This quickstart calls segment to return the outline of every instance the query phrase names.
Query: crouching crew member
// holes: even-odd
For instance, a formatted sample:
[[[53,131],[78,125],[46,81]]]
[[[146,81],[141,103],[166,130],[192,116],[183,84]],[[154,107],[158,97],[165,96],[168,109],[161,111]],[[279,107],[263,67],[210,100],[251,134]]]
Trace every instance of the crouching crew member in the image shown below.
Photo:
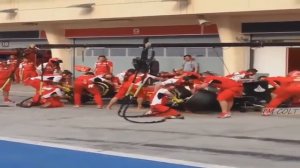
[[[42,91],[40,103],[41,103],[41,107],[47,108],[62,107],[64,106],[63,102],[61,102],[61,99],[64,95],[60,88],[55,85],[49,84],[46,85],[42,87]]]
[[[269,83],[270,84],[275,87],[275,90],[273,91],[274,95],[271,101],[267,104],[266,109],[264,109],[262,115],[264,116],[268,116],[272,115],[274,108],[278,107],[279,105],[290,98],[295,97],[299,97],[300,95],[300,72],[298,73],[294,72],[290,72],[287,77],[274,77],[266,78],[265,81],[266,79]]]
[[[167,84],[175,84],[176,87],[183,87],[188,88],[188,90],[192,91],[194,87],[194,82],[202,77],[201,76],[201,75],[197,73],[191,72],[186,72],[182,74],[183,75],[173,77],[173,78],[168,79],[162,82],[158,82],[155,86],[154,92],[155,92],[161,87]]]
[[[81,97],[84,90],[88,91],[89,93],[93,94],[94,100],[97,105],[97,108],[102,109],[103,107],[103,103],[100,91],[96,85],[93,83],[95,82],[94,80],[96,79],[94,73],[90,72],[86,72],[85,74],[75,79],[74,86],[74,107],[80,107],[81,103]]]
[[[217,99],[220,105],[221,109],[222,112],[219,114],[218,118],[227,118],[231,117],[231,109],[233,105],[234,101],[234,97],[241,96],[243,91],[243,87],[242,84],[235,81],[226,77],[214,76],[208,76],[204,78],[204,82],[203,84],[199,84],[195,86],[195,89],[202,89],[208,86],[209,85],[219,89]]]
[[[62,70],[61,71],[60,63],[62,63],[62,60],[58,58],[52,58],[46,63],[44,63],[38,66],[37,70],[40,75],[42,72],[42,65],[43,67],[43,75],[56,75],[61,74]]]
[[[123,82],[119,88],[119,89],[115,96],[112,98],[107,106],[107,109],[110,110],[111,110],[112,106],[119,100],[123,99],[128,91],[130,87],[130,86],[133,82],[134,77],[135,73],[135,70],[133,69],[128,69],[125,74]],[[138,74],[136,78],[135,82],[138,82],[142,80],[142,78],[143,74]],[[138,101],[139,104],[140,100],[140,98]]]
[[[171,91],[175,90],[175,85],[173,84],[166,84],[156,92],[151,102],[150,107],[150,111],[147,112],[146,115],[157,116],[162,117],[166,117],[167,119],[171,119],[176,118],[183,119],[183,117],[180,112],[177,111],[177,110],[170,108],[172,107],[167,106],[167,104],[172,97],[176,96],[172,94]]]
[[[133,69],[129,69],[126,73],[124,82],[123,83],[120,87],[116,95],[112,98],[107,107],[107,109],[109,109],[110,110],[113,105],[119,100],[123,99],[126,96],[132,93],[135,94],[132,96],[137,97],[137,108],[138,110],[142,108],[142,104],[144,100],[145,96],[145,92],[143,88],[144,84],[146,83],[149,78],[155,79],[158,78],[147,73],[138,73],[135,79],[135,70]]]
[[[43,77],[43,81],[42,81],[40,76],[37,77],[29,78],[28,78],[24,80],[24,85],[28,85],[34,88],[35,88],[36,92],[32,99],[32,101],[25,105],[22,105],[22,107],[29,107],[38,105],[42,105],[40,106],[46,108],[63,107],[64,105],[62,101],[61,103],[61,97],[63,97],[63,93],[61,89],[57,86],[52,83],[61,80],[61,76],[47,76]]]
[[[225,76],[233,80],[237,81],[241,81],[243,79],[250,79],[254,77],[254,76],[257,72],[257,70],[253,68],[251,68],[245,71],[236,72],[232,74]]]

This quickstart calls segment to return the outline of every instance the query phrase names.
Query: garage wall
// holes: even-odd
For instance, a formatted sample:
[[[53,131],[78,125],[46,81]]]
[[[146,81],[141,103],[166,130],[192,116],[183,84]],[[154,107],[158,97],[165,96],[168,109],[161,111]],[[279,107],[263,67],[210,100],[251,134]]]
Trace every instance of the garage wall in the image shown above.
[[[285,76],[287,73],[287,47],[265,47],[261,48],[254,48],[254,68],[256,68],[262,73],[269,73],[271,77],[272,76]],[[299,42],[300,34],[300,33],[296,32],[292,33],[276,33],[256,34],[252,35],[252,40],[255,40],[253,41],[259,40],[269,42]]]
[[[16,39],[14,40],[0,39],[0,49],[8,49],[21,48],[25,48],[29,47],[30,44],[46,44],[48,43],[46,39],[32,39],[20,40]]]
[[[286,74],[286,54],[287,48],[285,47],[264,47],[262,48],[258,48],[254,49],[254,68],[258,69],[259,73],[269,73],[270,76],[285,76]]]
[[[195,59],[200,65],[200,71],[212,71],[221,75],[225,74],[223,70],[222,55],[222,49],[218,48],[212,49],[214,48],[155,48],[156,54],[156,58],[160,63],[160,71],[170,71],[175,68],[180,68],[183,61],[183,55],[188,54],[193,55]],[[76,51],[76,64],[83,64],[89,66],[93,66],[97,59],[97,56],[102,54],[107,55],[110,60],[114,62],[114,73],[119,73],[129,68],[132,68],[132,59],[140,56],[141,49],[129,49],[131,48],[123,49],[113,49],[89,48],[83,49],[78,48]],[[198,37],[192,36],[194,37],[154,37],[150,39],[150,42],[155,43],[206,43],[219,42],[219,38],[216,36],[206,36]],[[112,44],[116,43],[121,44],[141,44],[144,40],[141,38],[102,38],[100,39],[75,39],[75,44]],[[120,55],[117,54],[119,51]]]
[[[193,55],[195,59],[200,65],[200,71],[212,71],[221,75],[223,75],[223,71],[222,54],[221,48],[155,48],[156,54],[156,58],[160,63],[161,67],[161,71],[170,71],[175,68],[180,68],[183,62],[183,54],[189,54]],[[132,64],[131,63],[133,58],[139,57],[142,49],[140,48],[132,49],[115,49],[93,48],[77,48],[74,50],[75,54],[75,64],[80,64],[89,66],[93,66],[97,59],[97,55],[103,54],[108,55],[108,58],[114,62],[114,73],[119,73],[127,69],[132,68]],[[153,43],[175,43],[173,42],[182,43],[208,43],[219,42],[218,36],[204,36],[200,37],[194,36],[188,36],[186,37],[154,37],[149,40]],[[142,37],[135,37],[131,38],[112,38],[90,39],[74,39],[75,44],[140,44],[144,41]],[[10,44],[4,47],[0,45],[0,49],[27,48],[31,43],[38,44],[47,44],[46,39],[30,39],[22,40],[16,39],[8,40],[4,39],[3,41],[7,42]],[[73,49],[70,49],[70,54],[74,55],[73,54]],[[125,55],[120,51],[125,50]]]

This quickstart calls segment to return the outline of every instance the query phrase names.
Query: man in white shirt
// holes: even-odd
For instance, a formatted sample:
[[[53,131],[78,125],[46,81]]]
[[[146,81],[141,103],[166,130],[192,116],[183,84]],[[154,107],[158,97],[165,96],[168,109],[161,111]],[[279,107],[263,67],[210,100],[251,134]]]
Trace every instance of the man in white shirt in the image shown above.
[[[184,55],[184,63],[182,65],[182,70],[185,72],[199,72],[199,65],[194,59],[191,55]]]

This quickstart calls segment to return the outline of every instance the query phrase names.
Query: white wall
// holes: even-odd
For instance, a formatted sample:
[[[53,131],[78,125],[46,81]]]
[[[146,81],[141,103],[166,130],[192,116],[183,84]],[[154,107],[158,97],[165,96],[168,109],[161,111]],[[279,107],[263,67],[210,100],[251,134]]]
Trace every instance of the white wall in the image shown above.
[[[259,72],[260,73],[269,73],[271,77],[272,76],[285,76],[286,74],[286,52],[287,48],[285,47],[264,47],[262,48],[258,48],[254,49],[254,68],[256,68]]]

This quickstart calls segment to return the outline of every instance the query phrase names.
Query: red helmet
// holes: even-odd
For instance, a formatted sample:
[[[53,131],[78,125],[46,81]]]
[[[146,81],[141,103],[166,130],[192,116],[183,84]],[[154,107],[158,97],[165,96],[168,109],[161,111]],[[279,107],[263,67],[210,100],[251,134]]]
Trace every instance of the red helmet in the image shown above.
[[[300,77],[300,71],[294,70],[296,71],[293,71],[289,72],[287,76],[292,77]]]

